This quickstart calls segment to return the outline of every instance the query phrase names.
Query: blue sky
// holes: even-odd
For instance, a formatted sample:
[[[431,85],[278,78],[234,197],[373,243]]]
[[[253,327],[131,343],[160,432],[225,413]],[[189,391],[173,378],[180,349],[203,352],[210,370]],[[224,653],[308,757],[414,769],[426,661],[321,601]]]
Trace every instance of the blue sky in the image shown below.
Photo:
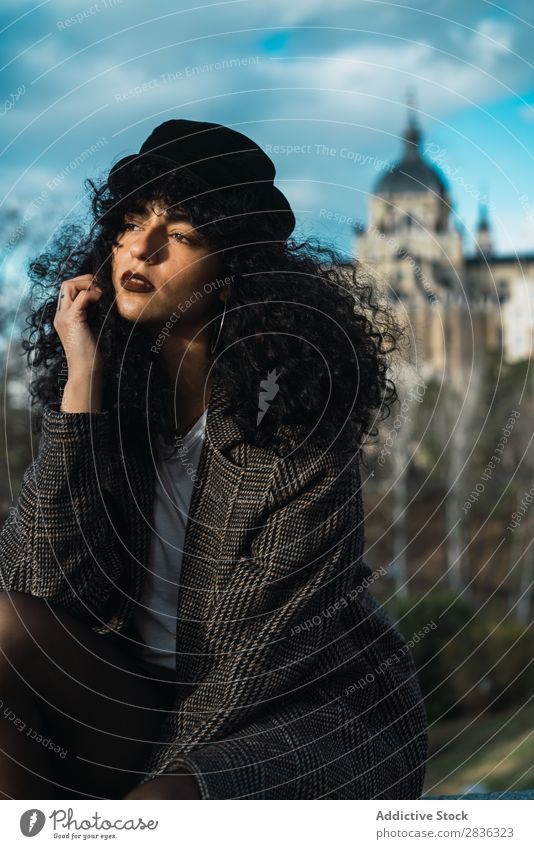
[[[217,121],[244,131],[270,152],[277,168],[277,181],[295,209],[299,234],[326,238],[346,253],[352,252],[352,221],[367,221],[367,200],[384,165],[392,164],[400,152],[407,88],[414,90],[425,140],[445,163],[457,215],[466,233],[466,249],[470,249],[479,196],[488,195],[496,246],[501,253],[534,251],[534,12],[530,0],[507,1],[506,10],[485,0],[416,0],[392,3],[369,0],[269,0],[233,0],[182,5],[163,0],[140,4],[131,0],[46,0],[40,3],[3,0],[0,16],[3,50],[0,105],[2,140],[0,241],[9,247],[9,262],[17,262],[29,238],[45,242],[64,215],[75,214],[83,200],[83,177],[100,177],[120,156],[135,151],[154,126],[174,116]],[[27,217],[22,241],[13,236],[22,215]]]

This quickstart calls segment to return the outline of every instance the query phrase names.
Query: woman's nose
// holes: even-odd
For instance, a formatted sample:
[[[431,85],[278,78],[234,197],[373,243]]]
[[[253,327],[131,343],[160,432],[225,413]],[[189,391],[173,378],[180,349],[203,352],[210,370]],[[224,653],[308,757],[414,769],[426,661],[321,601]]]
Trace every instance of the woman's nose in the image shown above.
[[[130,244],[130,252],[133,257],[145,260],[148,259],[149,253],[147,240],[139,241],[141,240],[136,240]]]
[[[130,243],[130,252],[133,257],[144,260],[154,260],[158,258],[158,253],[165,245],[164,240],[160,239],[155,233],[145,232],[135,233],[135,237]]]

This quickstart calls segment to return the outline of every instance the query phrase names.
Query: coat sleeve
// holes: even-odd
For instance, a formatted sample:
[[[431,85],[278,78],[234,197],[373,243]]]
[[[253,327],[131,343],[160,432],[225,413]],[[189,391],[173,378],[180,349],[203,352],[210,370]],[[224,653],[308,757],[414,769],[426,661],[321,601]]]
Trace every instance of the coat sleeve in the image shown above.
[[[355,721],[345,735],[324,737],[351,722],[339,704],[325,708],[325,690],[321,691],[321,681],[340,661],[335,645],[339,634],[340,599],[350,593],[364,570],[371,572],[361,559],[364,539],[359,474],[347,460],[326,455],[318,462],[280,464],[270,490],[275,507],[251,540],[249,556],[239,558],[223,597],[210,616],[212,665],[208,673],[169,718],[166,739],[175,741],[150,764],[142,783],[158,774],[186,771],[196,774],[203,798],[317,798],[331,794],[333,798],[374,798],[405,771],[408,759],[376,732],[375,738],[364,721]],[[420,772],[417,763],[412,785],[405,783],[402,792],[420,793]],[[359,774],[361,783],[358,789],[348,785]],[[369,768],[357,769],[358,762]]]
[[[329,798],[338,800],[389,799],[419,799],[423,791],[427,753],[426,730],[406,716],[406,727],[412,724],[412,732],[395,746],[388,742],[381,729],[336,704],[325,691],[314,694],[310,693],[298,701],[281,704],[243,725],[225,738],[205,745],[174,761],[164,772],[185,773],[195,775],[202,799],[269,799],[304,800]],[[416,707],[415,719],[421,716],[421,701]],[[389,721],[384,717],[382,726],[387,727]]]
[[[59,410],[59,403],[53,403],[44,408],[38,454],[25,472],[17,504],[11,511],[0,533],[0,589],[30,594],[65,608],[91,625],[100,621],[100,614],[122,569],[123,564],[103,496],[109,465],[109,411],[98,412],[68,413]]]

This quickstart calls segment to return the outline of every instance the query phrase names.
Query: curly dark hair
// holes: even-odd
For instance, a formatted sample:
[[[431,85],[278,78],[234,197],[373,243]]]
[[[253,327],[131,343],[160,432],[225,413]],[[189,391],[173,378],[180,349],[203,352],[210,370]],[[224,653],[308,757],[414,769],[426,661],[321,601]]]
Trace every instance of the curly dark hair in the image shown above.
[[[389,303],[377,300],[375,279],[356,261],[348,260],[330,245],[320,244],[317,239],[281,239],[272,214],[254,212],[254,189],[238,188],[207,192],[200,190],[191,174],[170,173],[158,162],[132,163],[121,178],[84,181],[90,200],[88,218],[57,229],[50,246],[27,266],[31,285],[30,309],[22,347],[34,372],[29,391],[36,408],[35,427],[39,430],[45,405],[60,400],[62,382],[66,383],[66,358],[53,323],[60,283],[80,274],[93,273],[104,295],[88,309],[88,317],[106,361],[103,404],[125,439],[137,441],[141,432],[171,440],[175,430],[169,412],[169,385],[141,325],[124,320],[115,308],[111,269],[112,248],[123,227],[126,215],[157,199],[186,210],[194,227],[211,244],[223,251],[224,274],[232,280],[219,346],[211,364],[213,378],[224,385],[229,408],[252,443],[286,450],[292,435],[356,450],[378,434],[377,421],[387,417],[398,397],[395,383],[388,374],[392,353],[399,349],[404,332]],[[258,392],[269,375],[277,377],[279,390],[258,426]],[[210,330],[215,334],[219,323],[214,321]]]

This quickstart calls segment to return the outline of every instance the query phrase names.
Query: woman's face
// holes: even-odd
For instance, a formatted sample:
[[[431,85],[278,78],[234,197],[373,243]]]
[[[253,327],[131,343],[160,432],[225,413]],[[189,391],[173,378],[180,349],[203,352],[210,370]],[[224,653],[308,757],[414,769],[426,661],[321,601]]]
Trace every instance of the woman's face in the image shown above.
[[[151,326],[157,334],[169,319],[173,321],[171,332],[182,332],[186,329],[196,331],[204,326],[218,311],[217,299],[222,299],[227,288],[219,275],[222,267],[222,254],[211,247],[191,223],[184,212],[177,207],[166,210],[161,202],[148,203],[142,213],[133,212],[126,215],[124,229],[117,237],[112,250],[112,278],[118,312],[125,319]],[[124,287],[129,272],[138,273],[148,280],[152,287],[146,291],[133,291]],[[137,285],[132,281],[129,286]]]

